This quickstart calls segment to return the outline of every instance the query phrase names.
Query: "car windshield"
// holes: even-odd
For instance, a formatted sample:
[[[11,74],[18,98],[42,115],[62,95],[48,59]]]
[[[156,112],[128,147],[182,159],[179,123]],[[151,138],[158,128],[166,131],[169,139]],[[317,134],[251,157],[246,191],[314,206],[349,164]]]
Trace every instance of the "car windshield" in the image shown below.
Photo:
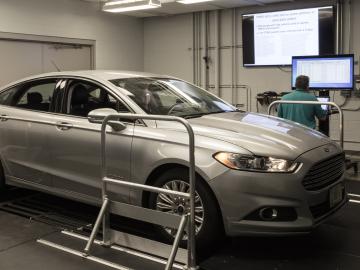
[[[148,114],[165,115],[173,115],[186,118],[199,117],[205,115],[226,112],[231,112],[236,110],[236,108],[206,91],[200,88],[183,81],[174,79],[154,78],[127,78],[125,79],[121,79],[111,80],[112,83],[121,88],[126,90],[126,94],[139,106]]]

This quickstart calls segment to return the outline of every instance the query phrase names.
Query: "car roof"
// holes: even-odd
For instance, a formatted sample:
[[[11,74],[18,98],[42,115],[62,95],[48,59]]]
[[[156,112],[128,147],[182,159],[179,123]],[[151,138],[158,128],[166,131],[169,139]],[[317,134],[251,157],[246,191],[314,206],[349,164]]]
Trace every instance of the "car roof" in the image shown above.
[[[66,71],[46,73],[31,76],[11,83],[1,88],[2,89],[6,88],[11,85],[34,79],[46,77],[54,77],[71,76],[88,78],[98,80],[107,80],[105,81],[116,79],[132,78],[141,77],[147,77],[166,78],[170,78],[169,76],[143,72],[131,71],[107,70],[81,70],[79,71]]]
[[[39,75],[37,76],[75,76],[88,77],[101,79],[105,80],[120,79],[126,78],[143,77],[169,77],[167,76],[150,73],[133,71],[106,70],[82,70],[80,71],[71,71],[57,72],[47,73]]]

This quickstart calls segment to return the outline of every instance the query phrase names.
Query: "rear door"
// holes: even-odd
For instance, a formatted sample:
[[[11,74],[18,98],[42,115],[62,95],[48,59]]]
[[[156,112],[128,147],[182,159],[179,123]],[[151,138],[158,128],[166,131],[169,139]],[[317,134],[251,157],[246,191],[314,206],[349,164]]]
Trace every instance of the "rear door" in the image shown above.
[[[92,110],[100,108],[112,108],[120,112],[129,112],[128,107],[102,86],[94,82],[76,79],[68,79],[64,94],[64,100],[62,104],[61,112],[53,119],[55,126],[51,133],[50,137],[52,156],[51,160],[52,164],[52,174],[54,186],[60,189],[92,197],[101,198],[101,188],[100,145],[101,125],[89,122],[87,118],[88,113]],[[127,129],[120,132],[115,132],[109,126],[109,132],[107,138],[107,154],[108,174],[115,178],[121,178],[130,179],[130,161],[134,127],[134,123],[127,123]],[[110,189],[118,201],[128,201],[129,195],[129,190],[125,188],[111,186]]]
[[[1,117],[0,126],[0,154],[5,170],[7,177],[13,180],[34,185],[40,185],[51,186],[51,180],[49,172],[50,161],[49,140],[49,133],[53,128],[51,124],[53,95],[58,81],[57,79],[40,79],[25,83],[6,90],[0,94],[0,113]]]

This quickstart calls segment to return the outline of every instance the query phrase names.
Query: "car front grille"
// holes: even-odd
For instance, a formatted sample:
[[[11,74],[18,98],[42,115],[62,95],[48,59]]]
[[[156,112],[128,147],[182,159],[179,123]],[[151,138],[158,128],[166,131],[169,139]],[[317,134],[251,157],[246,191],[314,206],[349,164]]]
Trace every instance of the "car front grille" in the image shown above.
[[[303,180],[303,184],[306,190],[313,191],[321,189],[335,182],[341,178],[345,171],[345,156],[343,153],[331,157],[315,164],[309,171],[306,175]]]

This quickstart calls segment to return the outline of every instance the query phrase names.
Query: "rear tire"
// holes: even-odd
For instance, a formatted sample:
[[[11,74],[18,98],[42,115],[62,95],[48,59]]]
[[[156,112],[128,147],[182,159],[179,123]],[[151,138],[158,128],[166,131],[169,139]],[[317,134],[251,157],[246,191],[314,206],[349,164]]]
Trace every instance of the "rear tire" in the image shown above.
[[[216,200],[212,192],[201,177],[197,177],[196,182],[196,198],[195,202],[196,212],[196,244],[198,250],[207,249],[218,240],[221,233],[222,223]],[[188,192],[189,174],[188,169],[174,168],[162,173],[155,181],[154,186],[176,190],[184,192]],[[176,197],[162,194],[163,197],[156,193],[151,193],[149,197],[149,204],[150,208],[179,215],[180,210],[184,209],[185,213],[189,210],[182,200]],[[166,228],[160,226],[156,226],[158,232],[166,242],[171,243],[174,241],[174,235],[176,231]],[[181,242],[181,247],[186,247],[187,236],[183,234],[183,239]],[[204,209],[201,211],[201,206]]]

